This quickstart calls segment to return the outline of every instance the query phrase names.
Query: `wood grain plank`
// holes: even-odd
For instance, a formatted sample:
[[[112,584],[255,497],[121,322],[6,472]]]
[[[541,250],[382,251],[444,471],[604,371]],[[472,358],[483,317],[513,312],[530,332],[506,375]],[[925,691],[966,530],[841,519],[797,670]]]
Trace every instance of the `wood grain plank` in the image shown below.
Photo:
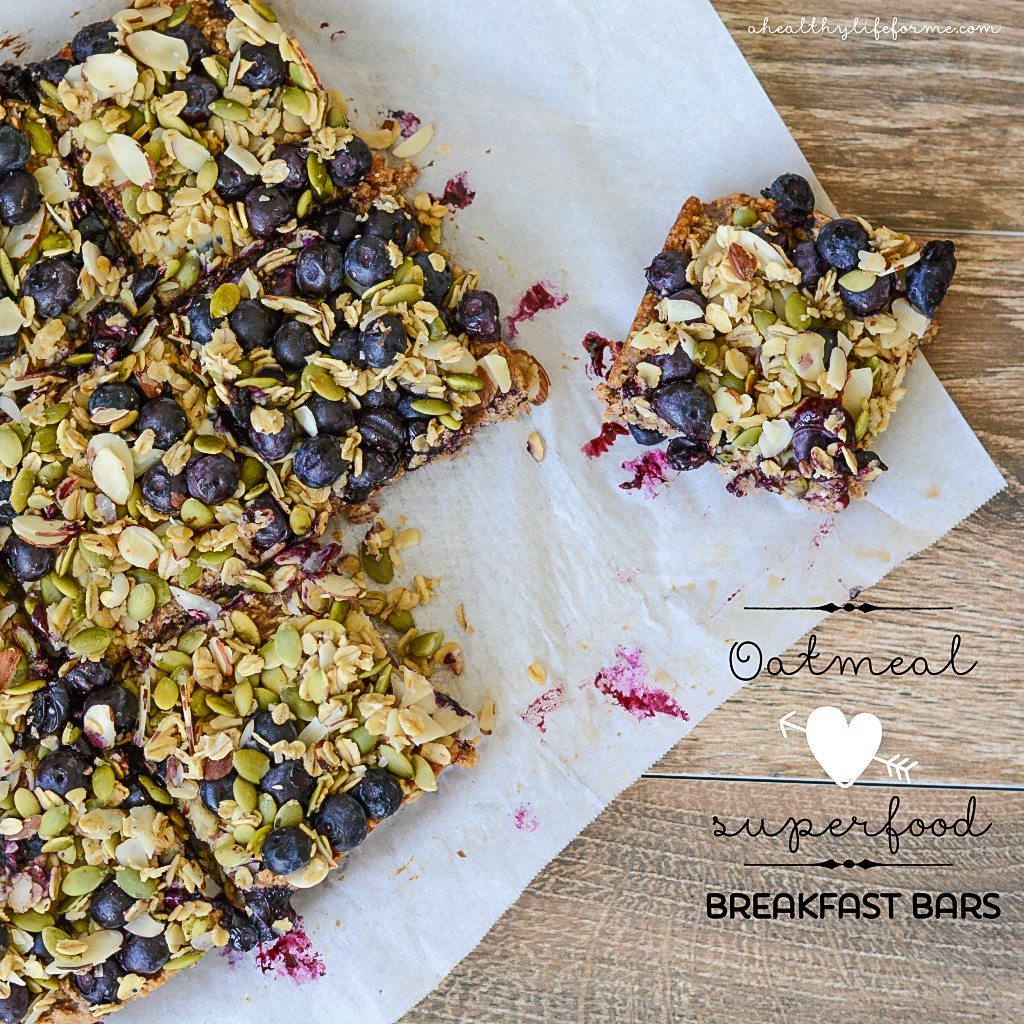
[[[787,854],[779,842],[715,839],[708,824],[713,814],[736,824],[747,816],[780,824],[792,813],[823,824],[833,816],[883,821],[891,790],[799,785],[658,782],[647,780],[632,787],[543,872],[476,950],[440,988],[403,1019],[403,1024],[566,1024],[670,1024],[674,1022],[771,1021],[775,1024],[820,1024],[821,1020],[891,1021],[934,1020],[949,1024],[978,1024],[1019,1018],[1020,985],[1016,957],[1006,955],[1023,944],[1024,874],[1018,847],[1024,836],[1024,794],[978,794],[978,820],[994,826],[981,841],[907,841],[896,858],[865,837],[806,841],[798,855]],[[1000,892],[1003,915],[998,921],[916,921],[901,913],[892,921],[707,921],[703,907],[708,890]],[[894,861],[951,861],[953,868],[846,870],[743,867],[744,860],[818,860],[828,856]],[[964,811],[967,793],[903,790],[904,806],[916,816],[954,818]]]
[[[868,0],[852,5],[844,0],[818,0],[812,5],[771,4],[761,0],[713,0],[716,8],[840,210],[857,212],[876,223],[894,219],[897,210],[903,223],[933,229],[955,228],[1024,230],[1024,179],[1019,172],[1019,158],[1024,149],[1024,66],[1019,58],[1024,39],[1024,5],[1015,0],[941,0],[913,0],[896,5],[883,0]],[[799,26],[800,18],[814,14],[837,25],[853,19],[891,21],[896,13],[906,25],[990,23],[1001,27],[999,34],[984,36],[913,36],[895,42],[859,36],[759,35],[747,30],[769,18],[773,26]]]

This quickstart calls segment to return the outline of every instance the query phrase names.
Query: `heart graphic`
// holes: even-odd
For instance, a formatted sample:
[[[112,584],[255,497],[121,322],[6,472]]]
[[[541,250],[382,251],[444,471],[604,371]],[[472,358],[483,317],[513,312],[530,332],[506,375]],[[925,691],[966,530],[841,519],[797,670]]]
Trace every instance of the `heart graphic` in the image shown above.
[[[881,721],[872,713],[860,713],[848,722],[844,713],[836,707],[824,706],[816,709],[809,715],[806,725],[806,739],[811,752],[827,775],[840,787],[849,788],[865,770],[878,751],[882,737]]]

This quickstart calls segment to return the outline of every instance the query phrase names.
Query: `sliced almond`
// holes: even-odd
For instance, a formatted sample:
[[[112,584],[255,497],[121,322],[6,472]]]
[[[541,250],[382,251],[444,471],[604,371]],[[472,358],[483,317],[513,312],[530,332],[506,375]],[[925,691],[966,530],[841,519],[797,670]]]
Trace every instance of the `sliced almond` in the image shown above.
[[[786,350],[786,356],[798,375],[805,380],[816,380],[824,371],[824,339],[821,335],[814,332],[802,332],[791,336],[787,341]]]
[[[837,345],[831,353],[826,379],[829,386],[838,391],[842,390],[846,382],[848,361],[845,352]]]
[[[120,556],[131,565],[137,568],[154,569],[162,553],[163,549],[159,539],[152,531],[140,526],[129,526],[123,530],[118,538],[117,545]]]
[[[901,326],[919,338],[925,334],[930,324],[930,319],[911,305],[907,299],[901,296],[894,300],[892,307],[892,312]]]
[[[63,520],[49,520],[37,515],[20,515],[13,520],[12,527],[16,535],[28,543],[38,547],[56,548],[63,547],[75,533],[75,527]]]
[[[91,55],[82,65],[81,75],[97,99],[104,99],[131,93],[138,82],[138,65],[132,57],[119,49],[112,52]]]
[[[173,129],[165,130],[163,139],[166,150],[178,163],[194,173],[198,173],[211,159],[211,154],[202,144]]]
[[[137,141],[131,137],[118,132],[110,136],[107,144],[110,155],[122,173],[128,180],[141,187],[148,187],[155,182],[155,169],[148,156]]]
[[[434,124],[425,124],[406,139],[394,146],[391,153],[398,159],[410,159],[423,151],[432,140],[435,129]]]
[[[785,450],[790,444],[793,434],[792,428],[788,421],[781,419],[767,420],[762,424],[762,431],[758,441],[758,448],[763,458],[772,458]]]
[[[702,320],[704,316],[704,310],[696,303],[689,300],[665,298],[658,304],[658,311],[661,321],[669,323],[687,323]]]
[[[512,382],[511,375],[506,358],[497,352],[489,352],[479,360],[479,364],[483,367],[502,393],[506,394],[511,390]]]
[[[183,40],[152,30],[147,29],[134,32],[126,37],[125,44],[128,49],[137,60],[156,70],[171,73],[188,70],[188,46]]]
[[[842,396],[842,403],[847,412],[855,419],[860,415],[872,393],[873,387],[873,373],[869,367],[859,367],[850,371]]]
[[[233,161],[243,170],[252,175],[260,175],[262,168],[262,164],[256,156],[236,142],[232,142],[225,150],[225,156]]]
[[[98,435],[108,438],[107,442],[97,449],[92,448],[96,438],[90,442],[90,451],[95,451],[91,464],[93,479],[99,489],[117,505],[126,505],[135,481],[134,466],[131,451],[126,441],[117,434]]]
[[[0,302],[0,337],[8,337],[17,334],[27,323],[17,303],[11,297],[4,297]]]
[[[70,176],[55,158],[51,158],[44,164],[37,168],[34,172],[44,202],[53,205],[57,205],[75,198],[77,194]]]

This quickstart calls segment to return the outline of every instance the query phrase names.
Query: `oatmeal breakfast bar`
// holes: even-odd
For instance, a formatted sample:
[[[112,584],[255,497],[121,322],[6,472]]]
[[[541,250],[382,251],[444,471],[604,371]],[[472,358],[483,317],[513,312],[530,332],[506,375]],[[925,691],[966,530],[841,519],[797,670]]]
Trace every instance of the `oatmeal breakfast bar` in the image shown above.
[[[140,682],[140,727],[145,761],[164,779],[170,796],[186,809],[190,831],[208,850],[224,875],[227,892],[240,911],[231,924],[232,944],[244,950],[290,926],[289,893],[321,883],[341,855],[362,843],[369,830],[408,801],[437,790],[437,775],[450,763],[474,764],[475,748],[459,735],[473,717],[431,683],[428,675],[449,662],[455,645],[444,647],[442,634],[407,629],[402,636],[380,627],[383,614],[402,627],[412,622],[408,606],[416,597],[401,589],[390,596],[367,590],[364,570],[354,573],[326,572],[277,595],[247,594],[230,603],[221,617],[155,649]],[[364,550],[363,563],[379,569],[388,549]]]
[[[933,317],[951,282],[956,265],[953,242],[933,240],[921,247],[906,235],[853,218],[830,219],[815,209],[811,187],[801,176],[786,173],[759,197],[735,195],[707,204],[694,197],[686,201],[660,253],[646,271],[649,288],[607,380],[597,388],[610,421],[625,424],[639,445],[663,445],[669,466],[683,471],[714,461],[730,476],[729,491],[740,496],[758,488],[799,499],[821,510],[836,511],[865,494],[865,485],[887,468],[871,449],[903,394],[904,375],[919,347],[938,333]]]
[[[413,212],[400,194],[379,198],[361,215],[342,208],[327,210],[314,226],[299,230],[289,244],[272,251],[209,294],[195,296],[178,321],[181,340],[190,344],[204,376],[209,378],[238,438],[274,467],[286,487],[308,488],[312,501],[337,498],[334,507],[363,502],[383,484],[441,454],[456,452],[480,424],[510,417],[547,396],[547,379],[542,367],[528,353],[504,345],[496,297],[478,288],[478,274],[456,269],[447,257],[428,248]]]
[[[395,142],[398,129],[355,133],[349,128],[344,101],[325,90],[298,42],[284,31],[268,5],[260,0],[199,0],[174,6],[137,0],[109,20],[84,27],[60,56],[36,66],[42,111],[56,125],[60,151],[79,165],[82,179],[133,260],[160,270],[159,298],[167,305],[238,260],[272,245],[322,204],[337,198],[356,202],[381,186],[400,187],[415,173],[406,165],[392,167],[372,151],[364,136],[376,146]]]
[[[133,727],[138,700],[133,691],[113,684],[112,675],[86,663],[56,667],[12,603],[0,609],[0,1021],[40,1020],[54,1024],[91,1021],[148,992],[230,938],[220,921],[222,911],[230,914],[219,887],[189,851],[182,817],[165,789],[143,766],[136,750],[123,744]],[[91,726],[113,713],[117,734],[96,733]]]

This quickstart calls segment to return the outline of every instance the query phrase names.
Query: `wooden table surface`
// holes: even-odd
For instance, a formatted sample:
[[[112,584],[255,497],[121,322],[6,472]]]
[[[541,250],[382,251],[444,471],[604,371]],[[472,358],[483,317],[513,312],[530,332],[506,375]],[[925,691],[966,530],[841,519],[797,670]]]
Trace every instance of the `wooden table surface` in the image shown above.
[[[1024,672],[1024,604],[1020,599],[1024,562],[1024,410],[1024,3],[1017,1],[883,3],[818,0],[804,11],[768,0],[715,0],[715,6],[838,207],[899,229],[957,242],[957,281],[943,309],[943,331],[927,358],[1009,482],[1007,489],[930,549],[898,567],[861,598],[879,604],[951,604],[955,612],[834,614],[816,631],[821,649],[852,654],[942,655],[956,632],[976,670],[966,678],[882,680],[800,676],[748,684],[612,805],[539,876],[481,944],[439,988],[404,1018],[404,1024],[736,1022],[996,1022],[1020,1020],[1024,987],[1017,964],[1024,949],[1024,750],[1020,690]],[[852,790],[796,780],[812,776],[803,744],[765,743],[764,723],[788,711],[826,703],[874,709],[886,724],[885,750],[913,752],[929,782],[950,788],[900,787],[899,794],[914,817],[959,816],[972,793],[989,832],[982,840],[908,840],[898,859],[951,866],[914,869],[750,868],[744,860],[772,860],[767,845],[713,838],[709,819],[863,816],[882,821],[895,788],[858,785]],[[731,921],[708,921],[703,910],[706,890],[816,891],[820,889],[1001,892],[999,921]],[[1002,28],[996,35],[906,37],[898,41],[803,34],[753,34],[748,26],[798,24],[802,13],[841,22],[854,15],[890,23],[896,13],[906,25],[988,23]],[[872,857],[888,852],[862,837],[814,844],[789,861]]]

